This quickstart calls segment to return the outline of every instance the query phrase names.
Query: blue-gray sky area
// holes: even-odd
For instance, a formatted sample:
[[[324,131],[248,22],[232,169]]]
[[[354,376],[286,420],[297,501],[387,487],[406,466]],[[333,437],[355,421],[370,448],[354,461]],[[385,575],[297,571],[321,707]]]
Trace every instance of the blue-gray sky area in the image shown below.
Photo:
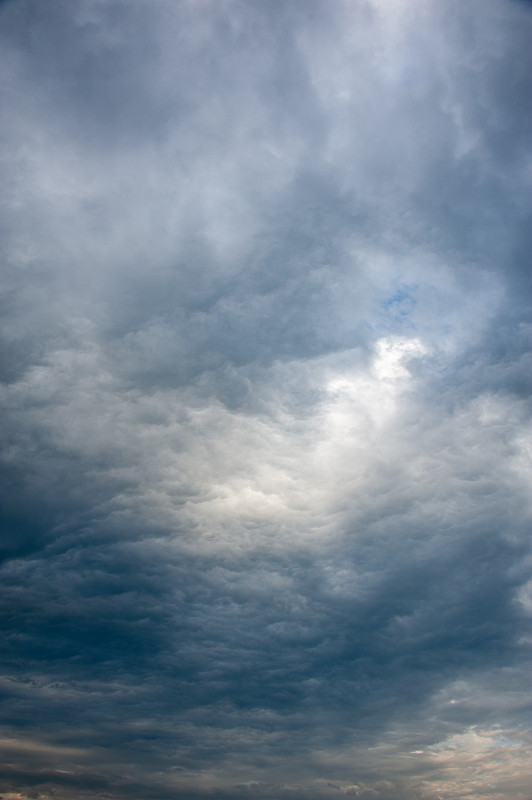
[[[530,724],[531,510],[532,3],[509,0],[10,0],[0,3],[2,347],[1,378],[1,615],[0,798],[11,800],[531,800],[532,735]]]

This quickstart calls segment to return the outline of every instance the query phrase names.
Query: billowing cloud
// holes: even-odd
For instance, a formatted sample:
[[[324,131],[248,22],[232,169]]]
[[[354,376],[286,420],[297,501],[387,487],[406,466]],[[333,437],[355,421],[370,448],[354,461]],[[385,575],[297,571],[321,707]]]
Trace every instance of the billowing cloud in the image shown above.
[[[430,800],[529,800],[528,649],[530,645],[530,187],[530,7],[512,0],[304,2],[61,0],[13,0],[0,5],[2,129],[2,517],[0,601],[5,639],[3,655],[0,790],[4,799],[203,798]]]

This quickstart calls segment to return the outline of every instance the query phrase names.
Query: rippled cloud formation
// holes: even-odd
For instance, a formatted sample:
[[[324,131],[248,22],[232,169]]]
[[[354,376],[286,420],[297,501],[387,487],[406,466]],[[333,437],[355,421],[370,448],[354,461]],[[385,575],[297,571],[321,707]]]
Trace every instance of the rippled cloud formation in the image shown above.
[[[530,800],[530,698],[531,359],[532,6],[517,0],[79,0],[11,0],[0,4],[2,299],[1,600],[3,630],[0,793],[4,800],[176,800]]]

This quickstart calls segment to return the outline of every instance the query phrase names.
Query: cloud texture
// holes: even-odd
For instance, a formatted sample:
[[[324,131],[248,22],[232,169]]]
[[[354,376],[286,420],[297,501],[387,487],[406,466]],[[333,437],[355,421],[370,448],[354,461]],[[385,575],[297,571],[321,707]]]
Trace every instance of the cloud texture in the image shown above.
[[[56,799],[327,800],[529,800],[531,738],[529,712],[531,444],[531,126],[532,15],[529,3],[497,0],[332,0],[175,0],[14,0],[0,4],[2,135],[1,592],[3,647],[0,792],[5,800]]]

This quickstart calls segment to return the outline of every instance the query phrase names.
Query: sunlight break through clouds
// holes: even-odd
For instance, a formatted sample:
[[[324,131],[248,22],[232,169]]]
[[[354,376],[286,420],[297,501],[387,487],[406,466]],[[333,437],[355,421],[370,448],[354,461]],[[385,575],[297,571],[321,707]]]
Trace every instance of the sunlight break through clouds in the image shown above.
[[[531,8],[519,0],[349,0],[78,0],[6,0],[0,2],[1,180],[1,292],[0,605],[3,639],[0,679],[0,793],[5,800],[54,797],[58,800],[284,800],[530,800],[531,399]]]

